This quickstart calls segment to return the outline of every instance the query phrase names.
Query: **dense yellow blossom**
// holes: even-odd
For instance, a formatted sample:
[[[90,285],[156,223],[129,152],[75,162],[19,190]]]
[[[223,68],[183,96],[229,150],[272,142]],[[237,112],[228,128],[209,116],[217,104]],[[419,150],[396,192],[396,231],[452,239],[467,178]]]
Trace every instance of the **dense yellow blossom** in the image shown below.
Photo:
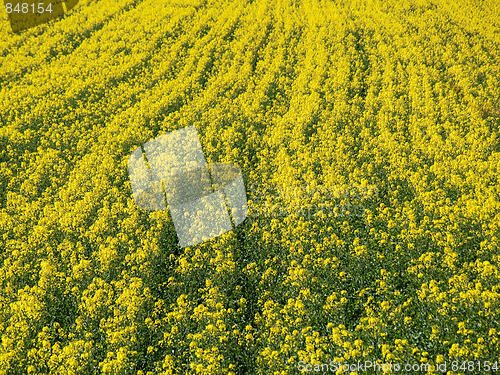
[[[367,361],[430,364],[427,373],[438,374],[436,366],[447,362],[449,374],[464,374],[464,370],[451,371],[451,361],[500,362],[500,259],[499,250],[500,219],[500,2],[493,0],[340,0],[82,0],[69,14],[20,34],[11,33],[5,12],[0,17],[0,374],[143,374],[298,374],[300,363],[315,365]],[[169,211],[145,212],[135,205],[127,172],[127,157],[139,145],[162,134],[195,124],[208,160],[239,165],[247,188],[249,216],[236,230],[192,247],[180,248]]]

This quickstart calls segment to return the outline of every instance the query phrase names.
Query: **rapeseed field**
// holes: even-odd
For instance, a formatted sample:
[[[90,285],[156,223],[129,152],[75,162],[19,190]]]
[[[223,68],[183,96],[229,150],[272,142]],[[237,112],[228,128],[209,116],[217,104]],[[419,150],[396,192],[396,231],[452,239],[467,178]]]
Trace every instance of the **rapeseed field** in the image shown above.
[[[0,375],[51,374],[66,375],[123,374],[145,375],[188,374],[286,374],[309,373],[366,374],[390,373],[453,374],[500,373],[500,1],[490,0],[82,0],[63,16],[20,33],[12,33],[3,3],[0,20]],[[196,126],[207,162],[232,163],[240,167],[247,191],[249,215],[237,229],[194,246],[180,248],[169,211],[145,211],[135,205],[127,167],[128,155],[146,141],[187,126]]]

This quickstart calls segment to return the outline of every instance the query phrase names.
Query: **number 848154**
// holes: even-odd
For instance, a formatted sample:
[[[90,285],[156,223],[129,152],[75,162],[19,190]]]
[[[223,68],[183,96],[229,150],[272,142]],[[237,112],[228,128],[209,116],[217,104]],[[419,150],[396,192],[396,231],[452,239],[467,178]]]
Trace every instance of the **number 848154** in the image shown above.
[[[46,7],[44,3],[33,4],[35,3],[30,4],[26,3],[5,3],[7,13],[11,13],[15,12],[20,13],[43,13],[45,12],[52,13],[52,4],[49,3]]]

